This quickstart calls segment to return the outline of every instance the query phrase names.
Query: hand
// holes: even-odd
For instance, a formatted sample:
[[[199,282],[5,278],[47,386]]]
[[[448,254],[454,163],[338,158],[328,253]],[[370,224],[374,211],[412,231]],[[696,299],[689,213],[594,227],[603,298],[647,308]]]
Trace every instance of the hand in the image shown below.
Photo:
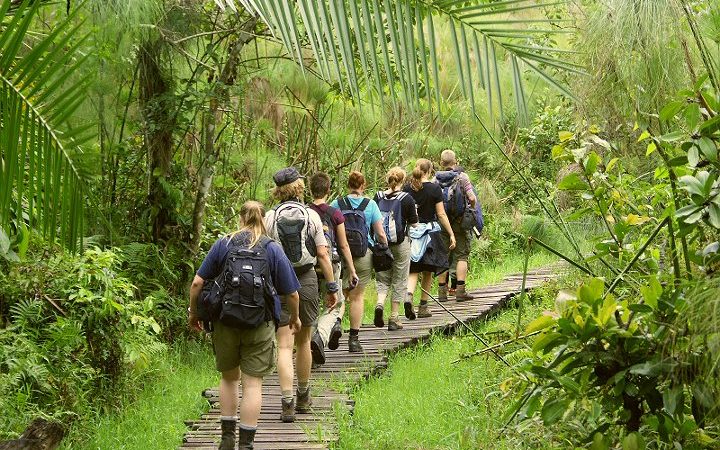
[[[349,280],[351,284],[352,285],[357,286],[357,285],[359,282],[359,278],[356,272],[354,271],[350,274]]]
[[[191,313],[189,313],[188,322],[191,331],[200,332],[203,330],[203,326],[201,321],[198,319],[197,314]]]
[[[329,310],[333,308],[337,305],[338,299],[337,293],[327,293],[326,298],[326,306]]]
[[[299,317],[295,316],[296,317],[291,317],[290,320],[288,324],[293,335],[294,335],[300,332],[302,325],[301,321],[300,321]]]
[[[449,250],[453,250],[456,246],[456,240],[454,234],[452,235],[450,235],[450,241]]]

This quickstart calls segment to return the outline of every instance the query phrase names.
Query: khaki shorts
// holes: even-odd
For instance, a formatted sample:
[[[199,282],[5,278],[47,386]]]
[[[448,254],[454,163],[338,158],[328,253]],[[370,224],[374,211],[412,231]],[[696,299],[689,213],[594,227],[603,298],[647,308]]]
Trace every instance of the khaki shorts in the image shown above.
[[[298,292],[300,298],[299,303],[299,315],[302,326],[307,327],[314,326],[319,315],[319,290],[317,276],[315,270],[311,269],[303,273],[297,275],[300,285]],[[282,308],[279,326],[285,326],[289,323],[290,317],[290,312],[287,304],[281,296],[281,304]]]
[[[277,356],[277,349],[274,324],[271,320],[254,329],[239,329],[226,326],[219,322],[214,322],[214,330],[212,338],[217,370],[222,372],[230,370],[239,366],[242,373],[257,377],[264,377],[274,372]]]
[[[393,302],[401,302],[405,300],[407,289],[407,282],[410,266],[410,239],[406,238],[402,243],[389,246],[394,258],[391,270],[379,272],[376,273],[376,284],[378,294],[386,294],[390,293],[390,300]]]
[[[456,241],[456,246],[453,250],[449,252],[449,258],[451,267],[455,265],[459,261],[468,261],[470,253],[471,238],[468,231],[461,228],[461,226],[453,223],[452,226]],[[449,247],[450,241],[449,235],[443,230],[441,233],[441,237],[445,246]]]
[[[366,255],[362,257],[353,257],[353,264],[359,280],[358,286],[365,287],[371,282],[372,278],[373,265],[372,262],[372,252],[369,248]],[[349,276],[350,272],[344,266],[343,269],[342,285],[346,290],[349,286]]]

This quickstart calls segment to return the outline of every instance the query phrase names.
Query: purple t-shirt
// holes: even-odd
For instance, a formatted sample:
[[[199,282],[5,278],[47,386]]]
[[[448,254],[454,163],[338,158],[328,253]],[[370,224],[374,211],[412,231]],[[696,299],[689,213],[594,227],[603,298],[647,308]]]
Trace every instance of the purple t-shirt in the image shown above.
[[[280,245],[273,241],[266,246],[269,269],[274,287],[279,295],[287,295],[297,291],[301,287],[291,263],[285,254]],[[221,272],[224,266],[227,255],[230,249],[231,238],[227,236],[217,240],[211,248],[196,274],[205,280],[216,278]]]

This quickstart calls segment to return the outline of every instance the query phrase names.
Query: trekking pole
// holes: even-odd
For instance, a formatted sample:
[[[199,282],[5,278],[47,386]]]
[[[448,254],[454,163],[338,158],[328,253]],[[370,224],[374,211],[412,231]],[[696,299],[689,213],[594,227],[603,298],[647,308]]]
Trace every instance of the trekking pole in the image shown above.
[[[470,327],[465,322],[460,319],[451,311],[430,293],[421,286],[420,287],[421,291],[428,295],[440,306],[455,319],[455,320],[461,324],[495,355],[499,360],[514,371],[516,371],[514,367],[506,360],[486,341],[480,336]]]

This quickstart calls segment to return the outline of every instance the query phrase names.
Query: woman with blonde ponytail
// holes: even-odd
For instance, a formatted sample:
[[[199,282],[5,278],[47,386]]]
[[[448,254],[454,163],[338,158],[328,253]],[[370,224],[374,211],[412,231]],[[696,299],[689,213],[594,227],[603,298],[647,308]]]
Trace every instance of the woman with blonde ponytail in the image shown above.
[[[378,296],[374,314],[374,323],[376,327],[384,327],[384,306],[385,300],[389,295],[391,302],[391,312],[388,323],[388,331],[395,331],[403,328],[398,316],[399,304],[405,300],[410,263],[410,239],[406,238],[409,227],[414,227],[418,220],[415,201],[408,193],[401,191],[407,174],[401,167],[393,167],[388,171],[386,178],[388,190],[377,192],[374,199],[378,205],[383,217],[383,227],[388,238],[389,248],[394,258],[391,270],[376,272],[377,295]]]
[[[434,172],[432,162],[426,159],[422,158],[417,160],[410,182],[404,189],[416,201],[419,224],[410,230],[411,244],[411,255],[410,272],[407,285],[407,294],[404,305],[405,315],[409,320],[413,320],[417,317],[423,318],[432,316],[428,309],[428,295],[432,282],[432,276],[441,274],[449,268],[448,252],[456,246],[455,237],[444,207],[442,190],[439,186],[431,181]],[[413,309],[413,297],[420,272],[422,275],[422,293],[417,315]],[[450,238],[450,243],[449,247],[443,244],[440,232],[441,228],[446,231]]]
[[[266,320],[254,328],[235,328],[217,320],[212,321],[213,331],[212,338],[217,370],[221,372],[220,401],[222,438],[219,449],[235,449],[236,428],[238,432],[238,449],[252,449],[262,402],[262,379],[275,370],[277,350],[275,332],[281,306],[279,295],[291,308],[291,324],[295,331],[299,330],[299,283],[291,264],[280,246],[267,237],[263,217],[265,212],[263,206],[255,201],[248,201],[240,209],[240,229],[217,240],[211,248],[194,278],[190,290],[189,325],[193,330],[202,331],[202,326],[197,313],[197,303],[205,281],[214,279],[216,283],[223,285],[230,267],[227,263],[229,255],[238,255],[244,249],[258,250],[254,254],[265,254],[268,271],[277,295],[266,297]],[[238,383],[242,377],[243,392],[242,400],[238,402]]]

